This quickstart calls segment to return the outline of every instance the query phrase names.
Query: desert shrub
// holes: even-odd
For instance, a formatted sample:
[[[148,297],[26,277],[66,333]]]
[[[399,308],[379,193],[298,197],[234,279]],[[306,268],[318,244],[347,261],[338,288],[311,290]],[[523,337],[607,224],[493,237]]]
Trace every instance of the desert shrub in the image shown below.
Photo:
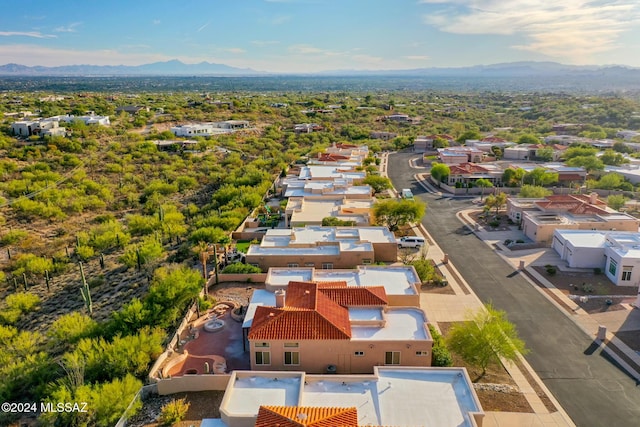
[[[79,259],[83,261],[86,261],[95,255],[95,251],[94,250],[91,246],[81,245],[76,247],[75,252]]]
[[[185,418],[190,405],[191,404],[187,403],[185,398],[180,399],[175,399],[164,405],[161,409],[161,413],[159,419],[160,424],[164,426],[171,426],[181,421]]]
[[[4,234],[0,239],[0,246],[4,246],[13,245],[19,242],[28,236],[28,232],[23,230],[11,230]]]
[[[61,316],[53,323],[47,332],[47,334],[54,342],[61,343],[73,343],[83,338],[89,337],[95,332],[98,325],[97,322],[92,319],[88,316],[77,312],[73,312]]]
[[[36,295],[24,292],[20,292],[7,296],[5,301],[6,307],[2,310],[0,310],[0,321],[5,324],[11,325],[16,323],[23,313],[34,311],[41,302],[41,299]]]
[[[556,267],[551,265],[545,265],[545,269],[547,273],[547,274],[551,275],[555,275],[557,271]]]

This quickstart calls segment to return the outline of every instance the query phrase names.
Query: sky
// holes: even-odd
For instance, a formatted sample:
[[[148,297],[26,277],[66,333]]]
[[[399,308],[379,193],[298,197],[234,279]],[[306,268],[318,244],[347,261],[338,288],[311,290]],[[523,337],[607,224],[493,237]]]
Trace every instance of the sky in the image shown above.
[[[136,65],[176,59],[186,63],[209,62],[266,72],[303,73],[336,70],[384,70],[467,66],[522,61],[549,61],[580,65],[624,65],[640,67],[640,0],[179,0],[65,0],[2,0],[3,12],[0,16],[0,64],[12,63],[49,66],[85,64],[98,65]]]

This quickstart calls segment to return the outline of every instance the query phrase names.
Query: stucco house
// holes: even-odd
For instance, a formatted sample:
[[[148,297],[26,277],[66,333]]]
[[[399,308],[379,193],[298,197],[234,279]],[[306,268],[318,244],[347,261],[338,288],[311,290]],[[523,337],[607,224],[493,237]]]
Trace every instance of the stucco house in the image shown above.
[[[468,374],[465,368],[431,368],[378,366],[368,375],[314,375],[303,372],[261,371],[235,371],[231,373],[220,407],[221,419],[204,419],[200,427],[264,427],[325,426],[338,427],[381,426],[415,426],[422,425],[442,427],[482,427],[485,414]]]
[[[267,271],[270,267],[312,267],[325,269],[344,268],[353,268],[358,265],[372,264],[377,261],[388,262],[397,262],[397,242],[393,234],[385,227],[335,227],[307,226],[290,229],[272,229],[267,231],[260,244],[254,244],[250,245],[246,255],[246,262],[260,267],[263,271]]]
[[[274,293],[264,290],[255,290],[243,324],[249,344],[252,370],[300,370],[310,373],[372,373],[374,366],[387,365],[420,366],[430,366],[433,341],[428,329],[426,313],[415,307],[389,307],[384,286],[352,287],[343,282],[289,282],[286,291],[280,290]]]
[[[554,230],[552,247],[571,268],[598,268],[615,284],[619,286],[629,286],[638,287],[640,283],[640,233],[635,232],[602,231],[582,230]]]
[[[616,231],[638,232],[639,220],[630,215],[618,212],[608,207],[605,202],[599,199],[596,193],[588,195],[575,194],[571,195],[554,195],[541,199],[529,199],[507,198],[507,214],[516,223],[520,217],[523,233],[533,241],[551,245],[554,231],[558,229]]]

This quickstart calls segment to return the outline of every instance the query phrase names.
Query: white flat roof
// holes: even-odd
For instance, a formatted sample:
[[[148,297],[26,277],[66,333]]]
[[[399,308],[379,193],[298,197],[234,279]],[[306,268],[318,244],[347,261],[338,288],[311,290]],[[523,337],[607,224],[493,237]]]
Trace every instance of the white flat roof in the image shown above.
[[[301,382],[301,376],[286,376],[281,373],[273,373],[273,377],[268,377],[260,375],[246,376],[236,376],[236,380],[231,390],[231,394],[226,403],[226,410],[237,415],[246,414],[257,414],[261,405],[286,406],[297,406],[300,392]]]
[[[382,308],[348,308],[349,316],[350,321],[381,321],[383,318]]]
[[[576,247],[593,248],[599,248],[604,247],[606,239],[606,233],[588,230],[556,230],[557,234]]]
[[[409,266],[359,266],[354,270],[342,269],[330,270],[317,270],[311,267],[307,268],[270,268],[267,277],[266,284],[274,286],[285,286],[291,281],[345,281],[348,286],[383,286],[387,295],[415,295],[417,291],[416,286],[420,281],[414,269]]]
[[[408,340],[425,340],[429,338],[425,325],[427,320],[424,312],[416,308],[390,308],[383,314],[386,321],[384,327],[356,326],[352,325],[352,340],[361,340],[374,341],[378,340],[385,341],[399,340],[403,341]]]
[[[474,425],[468,413],[482,411],[468,379],[463,370],[459,368],[444,369],[434,368],[418,369],[376,368],[378,377],[360,379],[347,377],[343,385],[342,378],[332,381],[327,375],[318,379],[313,376],[306,375],[302,398],[302,406],[323,407],[340,407],[353,406],[357,408],[359,425],[429,426],[448,427],[464,427]]]
[[[275,294],[272,292],[262,289],[257,289],[253,291],[249,305],[243,321],[242,327],[247,328],[251,327],[255,312],[258,306],[275,307],[276,303]]]
[[[384,286],[385,290],[388,295],[416,295],[415,284],[420,282],[413,268],[409,267],[381,266],[359,266],[357,270],[316,270],[312,280],[319,281],[346,281],[348,286]]]

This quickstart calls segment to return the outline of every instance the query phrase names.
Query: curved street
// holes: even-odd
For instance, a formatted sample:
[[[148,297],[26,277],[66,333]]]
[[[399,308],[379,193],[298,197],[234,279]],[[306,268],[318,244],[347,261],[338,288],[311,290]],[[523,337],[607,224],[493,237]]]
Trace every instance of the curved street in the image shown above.
[[[454,199],[426,192],[414,179],[414,174],[422,171],[410,167],[410,160],[419,155],[411,152],[389,154],[387,173],[396,189],[410,188],[414,195],[427,203],[427,210],[422,222],[429,232],[483,302],[490,302],[497,308],[507,312],[509,320],[516,325],[520,335],[531,351],[526,359],[566,411],[577,426],[640,426],[640,392],[635,381],[615,365],[601,349],[593,350],[594,337],[589,336],[545,298],[525,279],[474,235],[464,232],[465,228],[456,216],[456,212],[471,205],[469,200]]]

